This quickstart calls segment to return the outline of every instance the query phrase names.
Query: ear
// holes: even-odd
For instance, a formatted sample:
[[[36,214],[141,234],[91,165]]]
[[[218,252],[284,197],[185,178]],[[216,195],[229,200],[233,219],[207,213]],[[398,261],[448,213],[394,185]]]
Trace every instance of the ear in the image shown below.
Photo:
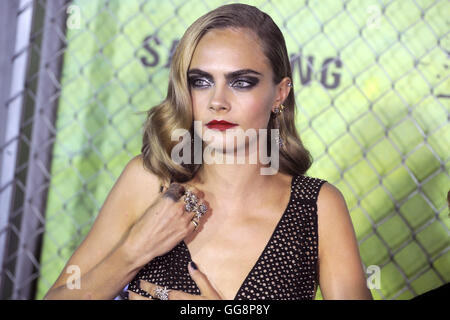
[[[288,96],[290,92],[291,88],[288,84],[291,83],[292,85],[292,80],[288,77],[284,77],[276,87],[276,99],[274,103],[274,106],[279,106],[284,103]]]

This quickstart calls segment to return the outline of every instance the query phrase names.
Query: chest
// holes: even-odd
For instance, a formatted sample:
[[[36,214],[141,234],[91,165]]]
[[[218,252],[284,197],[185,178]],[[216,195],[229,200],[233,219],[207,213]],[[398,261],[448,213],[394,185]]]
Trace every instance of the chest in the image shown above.
[[[281,217],[280,213],[269,218],[264,215],[257,218],[242,219],[245,221],[230,221],[227,223],[222,223],[212,226],[205,227],[198,235],[190,239],[185,240],[188,249],[192,259],[205,274],[221,296],[227,299],[233,299],[247,276],[255,265],[265,249]]]
[[[248,278],[259,271],[277,274],[283,268],[278,266],[278,262],[288,266],[286,272],[293,274],[297,271],[300,261],[314,244],[311,236],[313,221],[308,214],[314,208],[306,208],[296,203],[295,199],[290,199],[287,194],[284,199],[272,202],[270,206],[263,207],[249,206],[238,211],[230,212],[226,210],[212,210],[209,216],[203,217],[200,229],[184,241],[191,257],[220,294],[227,299],[233,299]],[[280,260],[276,261],[271,258]]]

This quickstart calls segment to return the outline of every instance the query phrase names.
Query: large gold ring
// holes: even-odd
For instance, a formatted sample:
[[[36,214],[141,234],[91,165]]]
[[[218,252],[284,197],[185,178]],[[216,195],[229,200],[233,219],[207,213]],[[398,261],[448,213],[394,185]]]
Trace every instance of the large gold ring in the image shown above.
[[[199,224],[199,222],[193,219],[190,221],[194,224],[195,228],[194,226],[194,232],[196,230]]]

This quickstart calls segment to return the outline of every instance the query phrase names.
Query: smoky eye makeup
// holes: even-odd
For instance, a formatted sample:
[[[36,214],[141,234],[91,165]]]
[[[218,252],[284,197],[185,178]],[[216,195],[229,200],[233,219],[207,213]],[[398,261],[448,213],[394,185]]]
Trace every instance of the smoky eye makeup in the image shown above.
[[[208,80],[200,77],[189,77],[188,79],[189,85],[190,87],[195,88],[203,88],[211,84],[211,81]]]
[[[243,77],[229,82],[234,86],[235,86],[239,83],[243,84],[242,85],[237,87],[242,88],[251,88],[257,85],[259,81],[259,79],[255,77]]]
[[[251,74],[257,75],[262,77],[264,75],[257,71],[248,68],[238,70],[225,74],[225,79],[227,79],[229,86],[234,89],[239,90],[249,90],[258,84],[260,80],[257,76],[251,76]],[[191,68],[187,74],[189,87],[195,89],[205,89],[210,86],[214,85],[214,81],[213,76],[209,73],[203,70],[196,68]]]
[[[258,78],[249,76],[245,77],[240,76],[236,78],[229,81],[229,86],[233,88],[240,89],[248,89],[252,88],[258,84],[259,80]],[[202,89],[214,84],[213,81],[204,77],[188,76],[188,80],[190,87],[195,88]]]

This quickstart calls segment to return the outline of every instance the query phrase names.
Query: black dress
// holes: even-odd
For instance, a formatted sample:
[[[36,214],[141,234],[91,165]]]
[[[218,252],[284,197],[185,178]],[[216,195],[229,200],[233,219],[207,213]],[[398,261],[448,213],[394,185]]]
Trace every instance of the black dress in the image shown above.
[[[271,237],[257,261],[243,282],[233,300],[314,300],[318,280],[318,239],[317,216],[317,199],[319,191],[325,180],[299,175],[294,175],[291,182],[291,192],[288,204]],[[182,241],[170,251],[164,255],[155,258],[142,268],[128,286],[128,290],[149,297],[148,293],[139,288],[139,280],[142,279],[169,289],[180,290],[187,293],[200,295],[200,291],[190,276],[187,267],[191,257],[186,242]]]

